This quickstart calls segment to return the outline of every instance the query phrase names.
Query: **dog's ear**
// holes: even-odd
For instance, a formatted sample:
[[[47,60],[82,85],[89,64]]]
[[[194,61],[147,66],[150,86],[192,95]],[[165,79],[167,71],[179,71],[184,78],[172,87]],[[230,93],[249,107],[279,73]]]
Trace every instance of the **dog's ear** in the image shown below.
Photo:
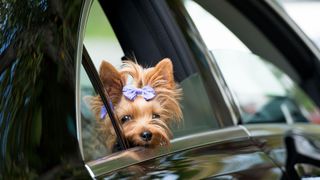
[[[170,89],[174,88],[175,82],[174,83],[173,66],[171,61],[169,58],[165,58],[159,62],[158,63],[148,74],[147,76],[149,76],[148,78],[151,82],[153,81],[155,82],[150,84],[157,84],[156,82],[162,81],[164,80],[163,86],[164,85]]]
[[[100,78],[103,84],[106,91],[114,104],[118,103],[121,97],[122,93],[122,89],[125,83],[125,78],[121,73],[117,71],[115,67],[114,67],[109,63],[105,61],[102,61],[99,72]]]

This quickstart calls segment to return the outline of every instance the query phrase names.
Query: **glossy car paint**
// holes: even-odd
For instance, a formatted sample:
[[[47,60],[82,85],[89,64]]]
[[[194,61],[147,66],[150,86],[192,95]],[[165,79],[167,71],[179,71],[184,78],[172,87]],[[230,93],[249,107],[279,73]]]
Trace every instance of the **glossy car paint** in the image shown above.
[[[75,100],[75,60],[78,28],[78,24],[82,6],[82,1],[37,0],[19,1],[8,1],[0,2],[0,45],[0,96],[0,179],[17,179],[24,178],[28,179],[43,178],[67,178],[71,176],[89,177],[81,159],[76,135]]]
[[[80,178],[88,178],[88,172],[83,168],[87,167],[91,176],[115,178],[169,178],[176,179],[180,178],[245,179],[277,179],[283,176],[283,167],[284,161],[282,136],[289,126],[274,125],[267,127],[257,125],[232,127],[174,140],[171,149],[161,149],[155,152],[142,148],[137,148],[124,152],[120,152],[92,162],[83,163],[81,157],[77,140],[75,104],[75,64],[76,54],[79,49],[78,34],[79,22],[80,17],[83,12],[81,1],[61,1],[55,0],[29,1],[8,1],[1,4],[0,34],[1,40],[0,57],[1,61],[0,72],[0,179],[37,178],[44,178],[59,179],[71,177]],[[214,64],[208,65],[210,57],[190,20],[183,13],[176,19],[197,61],[197,65],[207,81],[206,88],[210,91],[214,109],[223,127],[235,125],[239,117],[236,107],[228,91],[224,86],[222,77]],[[309,132],[310,126],[299,126],[299,128]],[[178,12],[181,7],[176,5]]]
[[[111,177],[116,179],[122,177],[127,177],[134,178],[138,177],[147,178],[187,178],[196,179],[210,177],[221,178],[225,177],[245,179],[250,178],[280,178],[282,175],[281,169],[254,144],[242,128],[228,128],[221,130],[207,132],[176,139],[172,141],[172,146],[158,150],[153,150],[141,148],[136,148],[129,151],[116,154],[88,163],[88,165],[95,176],[99,178],[104,177]],[[112,171],[106,174],[104,173]],[[118,170],[113,172],[113,170]]]
[[[297,166],[295,170],[300,173],[300,177],[316,176],[320,176],[320,168],[315,165],[311,166],[300,166],[299,161],[305,161],[305,159],[298,158],[297,155],[288,154],[288,148],[294,148],[292,147],[286,147],[285,137],[291,132],[296,132],[298,133],[311,143],[313,147],[309,147],[306,144],[297,142],[297,146],[299,146],[304,149],[305,153],[308,155],[318,157],[315,159],[319,159],[319,154],[316,152],[319,151],[320,135],[320,128],[318,125],[302,123],[297,123],[292,125],[280,124],[265,124],[264,126],[251,124],[252,125],[244,125],[257,147],[258,147],[264,152],[279,166],[285,171],[286,171],[285,167],[288,166],[288,162],[292,161],[297,162]],[[292,176],[292,172],[288,173],[289,179],[295,179],[297,178]],[[313,148],[317,150],[313,151]]]

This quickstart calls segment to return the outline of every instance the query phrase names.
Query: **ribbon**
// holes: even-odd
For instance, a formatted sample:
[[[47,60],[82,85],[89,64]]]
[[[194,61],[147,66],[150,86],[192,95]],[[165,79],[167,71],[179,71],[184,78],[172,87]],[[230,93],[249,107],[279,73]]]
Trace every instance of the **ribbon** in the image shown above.
[[[131,101],[134,101],[135,99],[138,95],[142,96],[146,101],[150,100],[154,98],[156,94],[153,88],[149,86],[145,86],[142,88],[137,88],[131,85],[126,85],[125,87],[124,85],[123,92],[122,90],[124,96]]]

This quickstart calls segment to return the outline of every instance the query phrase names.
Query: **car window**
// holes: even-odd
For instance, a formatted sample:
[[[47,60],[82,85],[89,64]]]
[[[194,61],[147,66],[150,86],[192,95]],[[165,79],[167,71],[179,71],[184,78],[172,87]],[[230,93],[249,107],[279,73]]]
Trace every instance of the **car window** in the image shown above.
[[[214,115],[203,83],[203,80],[199,73],[190,74],[180,82],[177,82],[178,86],[182,88],[182,100],[180,101],[180,105],[183,115],[183,119],[181,123],[172,125],[171,129],[173,134],[173,139],[194,134],[208,131],[219,128],[219,124]],[[92,97],[98,98],[99,97],[91,82],[88,74],[83,66],[81,66],[80,73],[80,97],[81,125],[81,137],[84,160],[89,161],[104,157],[116,151],[111,150],[107,147],[108,135],[103,133],[103,128],[111,126],[113,124],[104,121],[99,117],[93,113]],[[102,61],[106,61],[113,65],[118,71],[121,67],[122,61],[125,53],[122,50],[109,22],[103,11],[103,10],[98,1],[94,1],[91,8],[87,22],[85,35],[84,38],[84,45],[98,72]],[[103,107],[102,102],[97,105],[101,108]]]
[[[319,49],[320,47],[320,24],[315,22],[319,21],[318,20],[319,15],[320,17],[320,3],[319,1],[309,0],[310,1],[302,0],[278,0],[274,2],[277,2],[284,10],[306,34],[317,46]]]
[[[200,5],[193,1],[184,1],[186,8],[198,29],[204,41],[219,67],[226,83],[231,90],[234,98],[236,100],[239,107],[243,123],[283,123],[306,122],[319,122],[319,112],[313,101],[307,96],[297,84],[299,80],[295,75],[294,71],[290,70],[290,65],[281,65],[281,61],[286,62],[281,59],[275,63],[266,59],[267,57],[263,54],[260,56],[253,53],[262,44],[256,43],[254,47],[247,45],[226,26],[219,20],[205,9],[204,5]],[[267,48],[262,46],[261,48]]]
[[[220,51],[213,51],[215,57],[228,84],[237,98],[240,107],[243,123],[286,123],[291,124],[295,122],[316,122],[318,113],[316,106],[311,100],[288,75],[284,73],[272,64],[258,56],[253,54],[240,52]]]

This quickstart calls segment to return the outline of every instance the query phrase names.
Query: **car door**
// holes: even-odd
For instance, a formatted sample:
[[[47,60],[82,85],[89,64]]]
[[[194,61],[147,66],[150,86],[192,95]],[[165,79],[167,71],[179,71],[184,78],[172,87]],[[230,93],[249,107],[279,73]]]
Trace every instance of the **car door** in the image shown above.
[[[80,96],[78,99],[79,105],[78,114],[78,137],[81,145],[81,149],[86,166],[92,177],[116,179],[121,178],[191,178],[195,179],[211,177],[215,178],[236,179],[261,178],[272,179],[282,177],[282,170],[261,149],[249,136],[246,128],[237,125],[237,110],[234,106],[234,102],[229,97],[229,93],[221,82],[223,79],[215,64],[210,61],[211,57],[193,24],[182,2],[150,1],[125,1],[95,2],[92,6],[99,6],[107,17],[114,34],[121,47],[122,55],[130,56],[134,55],[139,63],[145,66],[153,65],[162,58],[171,57],[174,66],[175,78],[182,88],[184,94],[181,104],[184,117],[183,124],[177,127],[172,127],[174,137],[171,142],[171,147],[151,149],[141,147],[130,147],[118,152],[108,152],[98,147],[90,151],[90,146],[101,142],[93,141],[99,138],[90,138],[91,134],[85,136],[91,139],[86,139],[83,135],[88,134],[85,122],[95,122]],[[80,94],[87,93],[83,90],[89,90],[88,94],[96,94],[91,84],[96,84],[93,79],[89,84],[87,78],[79,78]],[[90,62],[97,51],[88,51],[88,55],[82,56]],[[92,76],[90,72],[85,72],[82,68],[77,75]],[[86,49],[90,49],[89,44],[84,42]],[[81,38],[79,48],[83,40]],[[105,53],[106,57],[110,53]],[[86,87],[81,86],[86,83]],[[82,19],[85,23],[86,18]]]
[[[318,175],[318,168],[314,167],[318,164],[319,158],[313,158],[309,162],[307,154],[311,154],[307,143],[316,144],[319,140],[319,81],[319,51],[297,27],[276,3],[272,1],[249,1],[244,4],[237,1],[212,1],[201,0],[197,1],[187,1],[186,6],[213,58],[214,63],[218,66],[227,88],[231,93],[237,109],[239,109],[238,124],[243,124],[255,143],[265,152],[280,166],[286,171],[290,179],[294,179],[311,176]],[[303,158],[297,156],[299,145],[293,145],[303,141],[307,144],[300,148]],[[311,146],[313,154],[317,154],[317,146]],[[221,29],[215,34],[210,33],[216,29]],[[305,140],[296,140],[297,136]],[[294,171],[299,170],[299,175]],[[294,139],[294,143],[289,142]]]
[[[70,1],[44,0],[42,1],[1,1],[0,6],[0,120],[0,179],[47,179],[86,178],[90,177],[84,166],[79,150],[78,142],[76,137],[75,98],[75,61],[78,24],[83,1]]]

